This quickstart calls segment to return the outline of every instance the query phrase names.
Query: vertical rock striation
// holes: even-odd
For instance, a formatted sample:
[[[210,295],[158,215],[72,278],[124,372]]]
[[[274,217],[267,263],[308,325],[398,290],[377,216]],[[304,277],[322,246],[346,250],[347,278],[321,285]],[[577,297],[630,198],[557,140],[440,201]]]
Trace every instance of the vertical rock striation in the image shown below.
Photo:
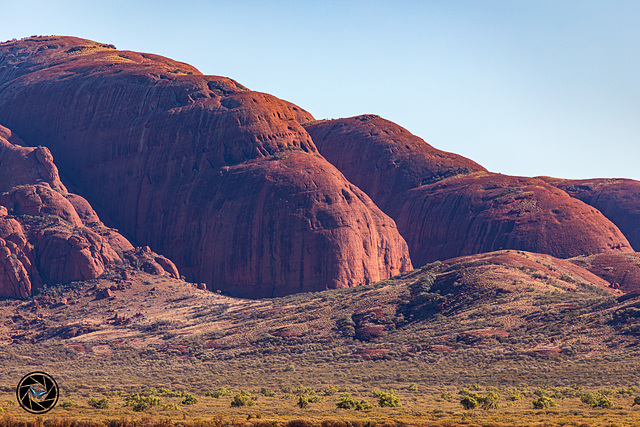
[[[39,37],[0,45],[0,120],[17,132],[30,145],[48,146],[67,179],[109,214],[124,234],[169,256],[189,279],[207,283],[209,288],[226,290],[240,296],[257,297],[356,285],[376,281],[411,268],[408,250],[392,221],[319,155],[307,131],[298,123],[314,119],[310,114],[292,104],[266,94],[250,91],[229,78],[202,75],[194,67],[155,55],[115,50],[110,46],[71,37]]]

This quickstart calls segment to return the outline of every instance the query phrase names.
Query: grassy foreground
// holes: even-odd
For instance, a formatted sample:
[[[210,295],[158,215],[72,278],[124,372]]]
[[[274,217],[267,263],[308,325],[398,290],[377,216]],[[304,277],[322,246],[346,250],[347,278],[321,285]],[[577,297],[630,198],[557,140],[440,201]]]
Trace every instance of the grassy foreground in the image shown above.
[[[489,259],[430,265],[394,279],[363,287],[256,301],[235,299],[200,290],[185,282],[133,272],[128,282],[112,277],[48,289],[26,301],[0,301],[0,362],[0,426],[29,425],[68,426],[79,425],[139,425],[335,427],[497,425],[607,425],[640,425],[640,364],[638,344],[638,297],[629,298],[611,293],[602,284],[587,282],[580,271],[533,253],[499,252],[500,262]],[[15,402],[15,386],[25,373],[42,369],[56,378],[60,387],[60,401],[51,412],[38,417],[25,413]],[[110,285],[113,290],[111,298],[100,297]]]

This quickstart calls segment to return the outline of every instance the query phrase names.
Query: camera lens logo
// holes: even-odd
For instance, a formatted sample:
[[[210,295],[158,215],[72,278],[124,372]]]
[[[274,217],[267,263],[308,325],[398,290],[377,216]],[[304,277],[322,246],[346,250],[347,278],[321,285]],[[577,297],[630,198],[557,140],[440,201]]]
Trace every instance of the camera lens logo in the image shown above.
[[[28,412],[35,414],[43,414],[53,409],[57,403],[59,395],[59,390],[56,381],[49,375],[43,372],[33,372],[24,376],[19,383],[16,389],[16,393],[17,399],[21,407]]]

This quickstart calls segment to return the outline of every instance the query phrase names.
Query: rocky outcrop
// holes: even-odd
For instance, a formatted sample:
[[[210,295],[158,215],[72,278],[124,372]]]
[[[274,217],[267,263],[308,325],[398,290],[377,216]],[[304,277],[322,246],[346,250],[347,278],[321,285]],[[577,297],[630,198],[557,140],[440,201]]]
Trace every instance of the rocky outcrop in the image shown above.
[[[445,272],[452,272],[463,271],[467,268],[479,268],[486,271],[486,275],[470,273],[461,275],[467,283],[471,283],[476,286],[500,286],[507,290],[512,289],[517,292],[521,292],[520,287],[525,287],[532,284],[526,280],[522,280],[522,274],[529,275],[531,279],[545,281],[557,290],[572,291],[578,291],[577,283],[586,283],[596,286],[612,294],[619,294],[608,280],[575,262],[575,259],[559,259],[547,255],[522,251],[503,250],[453,258],[442,262],[441,267]],[[494,283],[488,284],[487,276],[495,276]],[[630,254],[615,253],[602,255],[625,256]],[[450,284],[450,279],[442,282]]]
[[[562,259],[588,253],[611,252],[632,252],[630,244],[614,224],[593,208],[538,179],[506,176],[487,172],[484,168],[463,157],[435,149],[399,126],[376,116],[361,116],[352,118],[304,124],[322,154],[337,166],[348,179],[369,194],[377,205],[395,220],[400,232],[409,245],[413,264],[417,266],[435,260],[503,249],[517,249],[548,254]]]
[[[411,268],[407,247],[392,221],[320,155],[301,123],[314,118],[297,106],[263,93],[252,92],[227,77],[203,76],[193,67],[154,55],[115,50],[99,43],[68,37],[40,37],[0,45],[0,120],[19,133],[28,144],[48,146],[66,178],[105,210],[123,232],[173,259],[188,279],[207,283],[210,289],[222,289],[241,296],[257,297],[349,286],[376,281]]]
[[[16,145],[24,143],[7,128],[0,127],[0,254],[0,297],[25,298],[45,283],[56,283],[97,278],[109,267],[123,262],[121,255],[134,249],[128,240],[112,229],[105,227],[87,201],[78,195],[69,193],[61,181],[49,150],[43,147],[33,148]],[[172,275],[179,276],[174,265]]]
[[[178,270],[174,263],[166,257],[155,254],[148,246],[144,246],[128,252],[127,251],[126,258],[134,265],[147,273],[155,275],[162,275],[166,273],[170,276],[177,279],[180,278]]]
[[[52,188],[66,193],[66,190],[60,180],[57,168],[53,162],[53,158],[48,148],[40,146],[36,148],[26,147],[24,141],[9,129],[0,125],[0,163],[3,167],[0,168],[0,194],[7,191],[13,187],[27,183],[46,183]]]
[[[570,180],[541,177],[546,181],[565,191],[570,195],[596,208],[619,228],[635,250],[640,249],[640,182],[629,179],[598,179]]]
[[[8,216],[7,210],[4,206],[0,206],[0,297],[9,298],[25,298],[31,294],[33,287],[41,286],[42,283],[37,271],[33,265],[32,246],[27,244],[27,240],[23,229],[20,223],[14,219]]]

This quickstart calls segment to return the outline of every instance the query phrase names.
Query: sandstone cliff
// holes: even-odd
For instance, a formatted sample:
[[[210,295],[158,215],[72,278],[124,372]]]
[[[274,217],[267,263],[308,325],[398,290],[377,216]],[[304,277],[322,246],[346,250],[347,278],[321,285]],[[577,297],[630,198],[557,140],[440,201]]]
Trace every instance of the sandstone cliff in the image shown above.
[[[502,249],[518,249],[548,254],[562,258],[588,253],[632,251],[628,241],[614,224],[594,209],[538,179],[493,174],[470,160],[458,155],[437,150],[399,126],[377,116],[360,116],[351,118],[307,123],[305,127],[312,137],[322,155],[337,166],[349,180],[366,192],[381,209],[395,220],[399,230],[409,245],[413,264],[418,266],[430,261]]]
[[[24,142],[7,128],[0,125],[0,296],[26,298],[45,283],[56,283],[97,278],[110,266],[122,263],[122,255],[133,250],[133,246],[115,230],[105,227],[87,201],[78,195],[69,192],[60,180],[57,168],[47,147],[24,147]]]
[[[71,37],[39,37],[0,45],[0,120],[15,131],[30,145],[48,146],[67,179],[102,207],[126,234],[173,259],[188,279],[207,282],[209,288],[227,290],[237,295],[255,297],[356,285],[383,279],[412,268],[407,248],[394,223],[320,155],[301,123],[314,117],[292,104],[266,94],[250,91],[229,78],[202,75],[193,67],[154,55],[116,50],[109,46]]]
[[[570,195],[596,208],[619,228],[624,234],[634,249],[640,250],[640,182],[628,179],[594,179],[572,180],[541,177],[546,181],[565,191]]]

